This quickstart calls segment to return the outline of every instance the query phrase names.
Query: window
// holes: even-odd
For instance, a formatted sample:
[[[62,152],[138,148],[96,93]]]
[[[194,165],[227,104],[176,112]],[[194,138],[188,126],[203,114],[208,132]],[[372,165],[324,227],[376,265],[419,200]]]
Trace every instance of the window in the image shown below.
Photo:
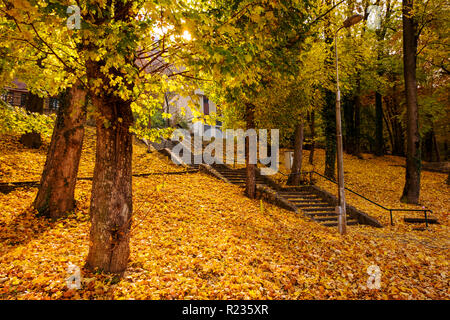
[[[26,106],[27,98],[27,93],[23,93],[21,94],[20,105],[21,107],[25,107]]]
[[[6,102],[10,104],[10,105],[14,105],[14,92],[10,91],[9,90],[7,94],[7,98]]]
[[[57,110],[59,106],[59,100],[56,98],[49,98],[49,109],[52,110]]]
[[[205,96],[203,96],[203,111],[204,115],[209,115],[209,101],[207,97]]]

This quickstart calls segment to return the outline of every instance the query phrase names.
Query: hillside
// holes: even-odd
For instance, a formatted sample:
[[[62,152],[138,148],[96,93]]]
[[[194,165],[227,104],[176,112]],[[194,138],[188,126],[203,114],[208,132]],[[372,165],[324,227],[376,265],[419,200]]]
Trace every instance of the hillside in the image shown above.
[[[37,188],[21,188],[0,196],[0,299],[309,299],[448,299],[450,295],[448,281],[448,190],[439,174],[423,172],[423,204],[433,209],[442,224],[430,226],[427,231],[414,231],[400,222],[394,226],[377,229],[366,226],[351,226],[347,235],[341,237],[334,228],[326,228],[301,216],[266,203],[244,197],[241,189],[200,173],[176,175],[157,175],[133,178],[134,219],[132,229],[130,263],[124,278],[120,279],[105,275],[92,274],[82,269],[83,287],[79,290],[67,290],[65,281],[68,262],[81,267],[88,252],[90,181],[84,180],[78,182],[76,191],[77,209],[68,219],[52,222],[36,217],[30,207],[36,193]],[[396,165],[401,161],[393,157],[359,160],[346,157],[347,183],[357,190],[368,192],[380,190],[372,196],[386,204],[401,205],[397,201],[402,169]],[[13,137],[1,136],[0,181],[26,181],[38,179],[45,160],[45,147],[35,151],[23,149]],[[182,171],[157,152],[148,154],[142,144],[134,143],[134,173]],[[89,130],[83,152],[79,176],[84,177],[92,175],[95,144],[93,131]],[[366,288],[369,275],[366,268],[375,264],[381,269],[381,289]],[[374,212],[384,225],[388,221]],[[322,152],[318,152],[317,164],[321,163]],[[362,179],[365,183],[356,184],[357,179]],[[385,189],[378,187],[382,181]]]

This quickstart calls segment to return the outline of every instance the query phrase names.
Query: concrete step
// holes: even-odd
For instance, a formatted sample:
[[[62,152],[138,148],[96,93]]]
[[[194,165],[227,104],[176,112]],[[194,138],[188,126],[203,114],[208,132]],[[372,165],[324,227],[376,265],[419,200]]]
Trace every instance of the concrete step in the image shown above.
[[[404,222],[411,223],[426,223],[426,222],[425,218],[404,218]],[[439,224],[438,220],[435,218],[427,218],[427,222],[430,224]]]
[[[315,216],[336,216],[338,215],[334,212],[306,212],[308,213],[304,213],[308,216],[314,217]]]
[[[327,222],[321,224],[328,227],[337,227],[338,225],[337,219],[336,221],[331,222]],[[352,220],[347,220],[347,225],[354,225],[358,224],[357,220],[351,219]]]
[[[318,209],[322,211],[328,211],[328,209],[332,209],[329,211],[334,211],[334,209],[333,207],[329,207],[329,204],[325,202],[317,203],[310,203],[312,204],[304,203],[296,203],[292,202],[298,207],[307,210]],[[323,208],[328,208],[326,209]]]
[[[300,203],[321,204],[327,204],[327,205],[329,204],[321,199],[306,199],[298,198],[296,199],[289,199],[290,202],[295,203]]]
[[[303,211],[308,212],[313,212],[315,211],[320,212],[324,212],[326,211],[331,212],[335,212],[335,208],[330,206],[326,207],[308,207],[310,208],[306,207],[302,208]]]
[[[337,221],[337,216],[314,216],[313,218],[314,220],[323,222],[330,221]]]

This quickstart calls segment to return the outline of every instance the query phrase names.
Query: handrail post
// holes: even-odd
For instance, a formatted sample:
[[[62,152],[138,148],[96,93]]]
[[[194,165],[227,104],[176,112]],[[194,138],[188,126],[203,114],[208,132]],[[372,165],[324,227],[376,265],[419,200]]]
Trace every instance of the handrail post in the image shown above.
[[[389,209],[390,214],[391,226],[395,225],[393,223],[392,209]]]
[[[424,210],[425,219],[426,227],[427,229],[428,227],[427,212],[427,211],[428,210]]]

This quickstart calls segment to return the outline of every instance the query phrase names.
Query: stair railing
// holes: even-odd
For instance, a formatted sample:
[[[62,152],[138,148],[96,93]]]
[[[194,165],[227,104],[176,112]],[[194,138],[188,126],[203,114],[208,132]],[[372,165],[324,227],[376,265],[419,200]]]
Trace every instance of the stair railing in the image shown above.
[[[344,189],[352,193],[373,204],[387,211],[389,211],[390,217],[390,224],[394,226],[393,219],[393,212],[422,212],[424,213],[425,223],[427,228],[428,226],[428,217],[427,213],[432,213],[432,210],[426,209],[412,209],[392,208],[388,208],[362,195],[346,187]],[[311,185],[313,185],[313,181],[312,176],[315,174],[337,185],[336,181],[325,176],[313,170],[311,171],[302,172],[301,174],[309,174],[309,181]]]

